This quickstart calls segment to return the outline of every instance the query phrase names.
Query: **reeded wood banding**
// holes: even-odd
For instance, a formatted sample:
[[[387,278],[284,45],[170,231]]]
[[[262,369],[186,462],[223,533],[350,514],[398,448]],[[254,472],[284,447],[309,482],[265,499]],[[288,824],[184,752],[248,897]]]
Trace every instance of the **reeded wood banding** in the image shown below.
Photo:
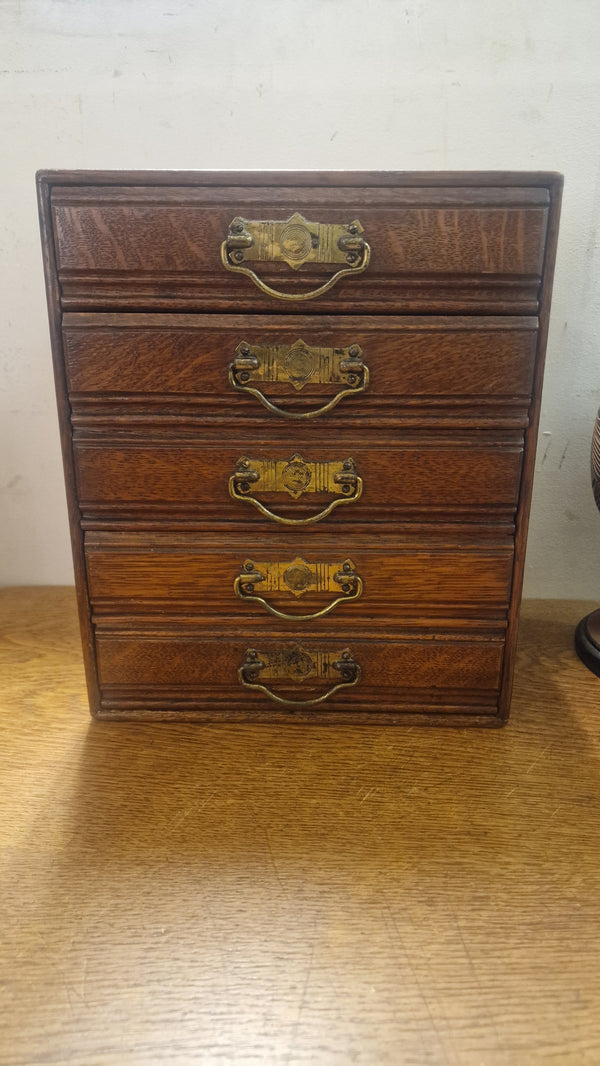
[[[46,172],[37,176],[53,353],[84,655],[92,714],[105,718],[181,718],[327,722],[404,722],[502,724],[509,708],[562,181],[555,174],[233,173]]]

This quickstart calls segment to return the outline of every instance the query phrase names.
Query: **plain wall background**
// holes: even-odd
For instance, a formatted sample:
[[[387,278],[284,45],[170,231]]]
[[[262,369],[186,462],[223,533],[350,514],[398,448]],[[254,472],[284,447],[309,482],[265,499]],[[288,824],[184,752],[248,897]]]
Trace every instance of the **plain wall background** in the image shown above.
[[[0,113],[2,153],[0,211],[2,320],[0,332],[0,584],[72,583],[72,573],[44,295],[34,183],[37,168],[278,169],[551,169],[565,173],[565,191],[525,584],[525,595],[600,598],[600,525],[589,483],[589,444],[600,393],[600,290],[598,236],[600,203],[600,3],[587,0],[171,0],[0,0]]]

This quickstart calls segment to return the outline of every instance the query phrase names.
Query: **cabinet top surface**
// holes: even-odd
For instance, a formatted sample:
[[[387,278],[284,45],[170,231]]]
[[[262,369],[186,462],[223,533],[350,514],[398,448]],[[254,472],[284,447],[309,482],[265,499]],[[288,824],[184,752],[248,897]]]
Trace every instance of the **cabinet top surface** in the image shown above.
[[[271,185],[298,186],[319,184],[350,187],[423,186],[526,186],[561,187],[564,179],[560,173],[547,171],[332,171],[250,171],[124,170],[40,170],[37,174],[37,183],[85,185],[160,185],[164,184],[193,185]]]

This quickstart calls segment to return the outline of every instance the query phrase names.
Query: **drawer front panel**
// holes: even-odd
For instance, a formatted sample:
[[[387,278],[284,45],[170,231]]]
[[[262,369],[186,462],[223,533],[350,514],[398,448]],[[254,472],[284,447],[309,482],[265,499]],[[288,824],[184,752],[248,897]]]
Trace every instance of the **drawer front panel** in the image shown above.
[[[366,541],[349,534],[343,537],[297,537],[294,544],[280,538],[224,537],[211,543],[193,538],[116,536],[90,533],[86,538],[86,559],[89,591],[93,609],[98,613],[166,610],[187,615],[198,625],[209,624],[212,615],[264,619],[270,614],[258,597],[285,615],[310,616],[338,600],[337,606],[328,616],[328,625],[355,624],[367,615],[371,622],[399,623],[416,615],[458,615],[477,610],[502,615],[508,605],[512,567],[511,545],[406,548],[403,552],[393,540]]]
[[[226,520],[245,523],[275,521],[261,515],[250,498],[232,498],[229,494],[230,479],[239,465],[240,456],[249,456],[252,476],[266,457],[267,472],[253,481],[238,481],[238,492],[261,502],[277,517],[311,520],[333,502],[342,501],[326,518],[337,523],[389,518],[402,513],[459,516],[480,514],[511,516],[517,503],[522,446],[497,439],[483,446],[480,437],[458,443],[457,438],[400,444],[384,441],[359,443],[356,439],[339,438],[336,444],[311,442],[300,454],[275,441],[268,446],[241,439],[225,446],[216,443],[180,444],[97,443],[78,441],[75,446],[76,468],[81,510],[85,517],[107,514],[134,516],[185,515],[200,521]],[[351,459],[363,485],[359,499],[354,489],[346,500],[338,489],[312,492],[313,484],[303,489],[309,475],[314,484]],[[272,461],[278,463],[278,480],[268,477]],[[313,464],[303,481],[294,479],[309,462]],[[286,472],[290,472],[289,491],[277,489],[286,479]],[[293,498],[294,485],[300,483],[300,496]],[[279,475],[283,463],[283,479]]]
[[[535,314],[547,225],[548,191],[542,188],[435,189],[253,188],[190,189],[82,188],[54,188],[52,198],[53,224],[64,307],[89,306],[173,306],[271,308],[281,302],[261,292],[248,276],[228,272],[221,263],[221,249],[234,219],[286,222],[298,213],[317,226],[344,226],[358,221],[371,251],[367,271],[345,278],[314,302],[325,309],[345,306],[380,309],[391,303],[403,310],[413,304],[471,309],[496,305]],[[275,260],[247,263],[266,284],[285,294],[298,297],[327,283],[341,263],[283,263],[276,241]]]
[[[129,632],[97,628],[96,638],[102,703],[108,709],[167,704],[201,707],[234,706],[243,717],[252,717],[254,708],[271,708],[273,700],[265,693],[242,684],[238,671],[248,662],[248,652],[256,652],[257,662],[265,664],[263,683],[277,696],[290,701],[287,711],[315,711],[299,705],[323,696],[340,682],[340,670],[334,666],[346,650],[360,670],[357,683],[338,690],[319,706],[334,710],[419,710],[434,713],[452,712],[495,713],[504,645],[500,639],[461,639],[439,636],[434,640],[355,641],[341,635],[324,640],[278,640],[251,632],[233,637],[223,634],[207,637],[190,634]],[[279,664],[279,670],[267,669],[273,663]]]
[[[521,318],[423,319],[288,316],[278,320],[261,316],[121,315],[66,314],[63,333],[70,396],[78,411],[86,412],[85,401],[104,399],[109,403],[146,400],[148,413],[167,403],[171,411],[176,400],[188,412],[195,406],[221,414],[234,409],[265,418],[265,407],[257,391],[283,412],[267,417],[283,419],[288,412],[313,413],[342,391],[347,391],[335,413],[342,418],[356,414],[447,404],[469,410],[476,404],[519,405],[524,408],[530,400],[538,320]],[[362,376],[336,373],[335,351],[357,349],[369,376],[365,389],[352,396],[352,382],[360,389]],[[245,344],[259,368],[243,371],[244,360],[235,356]],[[239,388],[255,389],[255,393],[240,393]]]

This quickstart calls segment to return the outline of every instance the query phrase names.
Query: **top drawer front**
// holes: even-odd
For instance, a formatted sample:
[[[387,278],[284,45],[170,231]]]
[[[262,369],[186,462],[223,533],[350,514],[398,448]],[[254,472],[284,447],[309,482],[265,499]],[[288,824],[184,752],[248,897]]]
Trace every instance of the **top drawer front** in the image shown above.
[[[168,307],[213,310],[234,306],[240,310],[401,310],[464,311],[491,310],[536,314],[546,232],[549,195],[547,187],[509,188],[404,188],[212,187],[56,186],[52,193],[52,215],[63,306],[67,309]],[[344,277],[322,296],[300,303],[266,296],[248,276],[229,272],[221,263],[221,248],[234,218],[256,221],[285,221],[297,213],[323,229],[359,221],[370,250],[370,263],[363,273]],[[268,286],[296,297],[324,285],[344,264],[306,261],[298,270],[281,260],[246,263]]]

